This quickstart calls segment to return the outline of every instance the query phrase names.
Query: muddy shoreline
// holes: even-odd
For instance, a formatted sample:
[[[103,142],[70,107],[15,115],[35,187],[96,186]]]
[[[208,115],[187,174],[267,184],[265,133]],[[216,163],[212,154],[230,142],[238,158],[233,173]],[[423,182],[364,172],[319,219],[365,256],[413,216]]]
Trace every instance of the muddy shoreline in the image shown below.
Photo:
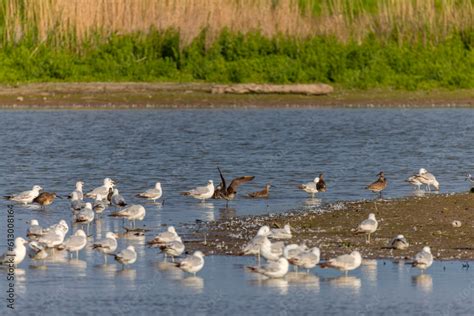
[[[40,83],[24,84],[13,86],[0,86],[0,109],[32,109],[36,110],[51,109],[114,109],[197,108],[297,108],[320,107],[456,107],[469,107],[474,106],[474,90],[405,91],[386,89],[358,90],[346,90],[335,87],[334,92],[327,95],[316,96],[292,94],[247,94],[243,95],[227,94],[213,94],[212,90],[215,85],[204,83],[109,83],[96,82],[92,83]]]
[[[284,243],[299,243],[304,242],[309,246],[318,246],[321,250],[321,257],[325,259],[359,249],[364,258],[371,259],[387,258],[398,259],[412,258],[424,245],[429,245],[435,258],[439,260],[474,260],[474,193],[454,193],[452,194],[431,194],[419,197],[410,197],[387,200],[347,202],[339,202],[308,211],[290,211],[286,213],[238,217],[206,223],[198,223],[187,228],[193,231],[186,244],[188,252],[197,249],[204,250],[206,254],[227,255],[238,255],[244,244],[253,237],[260,226],[281,227],[288,222],[292,228],[293,238]],[[362,220],[366,219],[369,213],[375,213],[379,223],[379,228],[372,236],[371,244],[366,244],[364,235],[355,235],[352,231]],[[411,245],[405,250],[385,249],[390,240],[398,234],[403,234]],[[461,221],[461,227],[453,227],[452,221]]]

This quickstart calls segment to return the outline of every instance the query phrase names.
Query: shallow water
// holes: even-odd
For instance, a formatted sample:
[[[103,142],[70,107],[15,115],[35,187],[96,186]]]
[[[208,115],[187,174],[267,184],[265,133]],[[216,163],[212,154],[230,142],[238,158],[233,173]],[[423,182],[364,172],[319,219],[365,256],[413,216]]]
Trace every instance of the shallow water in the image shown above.
[[[336,271],[316,269],[308,274],[304,272],[291,272],[283,279],[264,279],[247,271],[244,266],[254,264],[254,258],[213,256],[205,258],[207,266],[195,277],[183,273],[169,264],[163,263],[160,258],[147,251],[147,255],[125,271],[114,265],[103,266],[88,253],[78,261],[74,260],[62,263],[49,263],[47,268],[24,265],[18,272],[16,283],[16,310],[29,315],[57,314],[62,315],[81,311],[81,314],[123,314],[148,315],[152,314],[183,315],[242,314],[292,315],[297,314],[335,314],[348,315],[385,314],[390,315],[399,314],[422,315],[433,314],[450,315],[469,314],[472,310],[472,291],[474,279],[472,271],[464,269],[459,262],[436,262],[424,275],[407,265],[383,261],[372,261],[370,265],[351,272],[346,276]]]
[[[433,172],[441,184],[441,192],[466,191],[469,185],[463,180],[466,172],[472,171],[474,111],[469,109],[337,109],[196,110],[112,111],[0,111],[1,195],[30,189],[33,184],[39,184],[46,190],[65,195],[73,190],[75,181],[84,179],[86,191],[100,185],[104,176],[112,177],[129,203],[144,202],[133,198],[135,194],[161,180],[166,201],[164,206],[145,204],[147,215],[142,224],[152,230],[145,238],[150,238],[166,224],[177,224],[249,214],[257,214],[318,207],[319,203],[374,197],[363,188],[375,179],[378,172],[383,169],[390,183],[384,197],[397,197],[413,194],[413,189],[403,181],[422,166]],[[253,311],[300,312],[313,308],[318,311],[350,313],[352,308],[364,313],[390,313],[437,311],[459,298],[463,289],[470,291],[471,273],[460,270],[460,263],[437,263],[429,274],[433,281],[417,281],[411,277],[417,274],[391,265],[378,264],[376,281],[362,270],[353,274],[356,280],[337,281],[338,274],[317,273],[308,284],[251,281],[241,266],[252,262],[251,258],[210,257],[198,279],[184,279],[159,269],[155,250],[145,250],[143,238],[136,240],[120,239],[120,248],[132,243],[138,247],[140,260],[127,271],[117,273],[115,265],[101,267],[102,257],[88,250],[82,253],[80,262],[47,263],[47,267],[32,267],[28,258],[20,267],[25,274],[17,278],[18,309],[31,314],[39,307],[52,311],[67,311],[81,300],[95,304],[83,306],[90,314],[100,311],[106,306],[110,312],[128,311],[182,313],[239,312],[250,303]],[[240,197],[225,208],[225,201],[208,201],[204,203],[178,195],[180,191],[204,184],[210,179],[219,184],[218,164],[229,179],[246,174],[256,176],[255,180],[239,189]],[[45,210],[29,207],[15,206],[15,228],[17,236],[25,235],[27,219],[37,218],[44,227],[63,219],[71,220],[68,200],[58,200]],[[329,190],[314,200],[296,188],[299,183],[310,181],[321,172],[325,173]],[[107,230],[120,231],[123,222],[105,216],[90,227],[94,238],[103,238]],[[267,181],[274,185],[269,200],[249,200],[242,197],[243,193],[260,190]],[[453,312],[462,312],[471,307],[471,302],[460,299],[452,308]],[[6,201],[1,200],[0,207],[3,211],[0,234],[6,235]],[[6,246],[5,238],[0,238],[1,250]],[[129,298],[139,306],[127,304]]]

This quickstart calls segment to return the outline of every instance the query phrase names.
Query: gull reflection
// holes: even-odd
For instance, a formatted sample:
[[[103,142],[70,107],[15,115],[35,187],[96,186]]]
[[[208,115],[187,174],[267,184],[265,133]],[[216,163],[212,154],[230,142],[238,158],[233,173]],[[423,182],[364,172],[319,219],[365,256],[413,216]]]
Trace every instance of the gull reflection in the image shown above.
[[[133,282],[128,282],[126,283],[129,287],[133,289],[136,288],[135,280],[136,278],[136,270],[134,269],[120,269],[116,271],[115,275],[123,278]]]
[[[421,190],[415,189],[417,190],[413,191],[412,195],[417,197],[421,197],[425,196],[426,192],[425,191],[420,189]]]
[[[198,207],[201,208],[206,212],[203,213],[204,217],[203,219],[207,221],[214,221],[215,219],[214,208],[214,204],[212,203],[200,203],[199,202]]]
[[[204,279],[198,276],[190,276],[182,279],[180,281],[184,286],[189,288],[193,290],[197,293],[202,293],[204,288]]]
[[[179,280],[183,279],[184,273],[181,269],[177,268],[175,264],[171,262],[164,261],[160,261],[156,263],[155,264],[160,271],[166,272],[166,277],[171,280]]]
[[[421,274],[416,276],[412,276],[412,284],[417,288],[418,288],[424,292],[429,293],[432,291],[433,285],[433,281],[431,275],[422,273],[424,274]]]
[[[378,264],[377,260],[371,259],[366,259],[362,261],[362,266],[361,268],[362,272],[370,282],[370,283],[375,284],[377,280],[377,264]]]
[[[250,284],[256,286],[268,287],[276,290],[279,295],[287,295],[288,293],[288,288],[289,284],[287,280],[282,278],[268,278],[261,276],[257,276],[257,278],[255,279],[250,280]]]
[[[317,198],[309,198],[304,201],[304,206],[307,208],[312,208],[321,206],[322,202],[322,200]]]
[[[115,277],[117,270],[117,266],[114,264],[99,264],[101,265],[96,265],[94,266],[95,268],[100,270],[104,275],[106,277],[111,279],[115,278]]]
[[[346,276],[345,275],[338,277],[329,279],[329,283],[330,285],[340,289],[350,289],[354,290],[355,293],[359,293],[361,286],[361,281],[358,277],[352,276]]]
[[[287,280],[289,284],[293,284],[298,286],[302,286],[306,288],[316,289],[319,293],[320,283],[320,278],[317,276],[313,274],[309,273],[293,272],[289,272],[286,276],[286,280]]]

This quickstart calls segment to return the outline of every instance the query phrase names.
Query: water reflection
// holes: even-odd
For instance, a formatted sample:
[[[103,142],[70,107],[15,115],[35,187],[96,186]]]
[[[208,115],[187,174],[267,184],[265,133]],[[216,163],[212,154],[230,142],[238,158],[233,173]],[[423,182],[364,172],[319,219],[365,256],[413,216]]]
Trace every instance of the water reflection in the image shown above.
[[[191,289],[195,291],[197,293],[202,293],[204,288],[204,280],[202,277],[196,276],[189,276],[180,280],[180,283],[186,287]]]
[[[305,210],[306,209],[310,209],[318,207],[320,207],[322,203],[322,200],[318,198],[309,198],[304,201]]]
[[[369,280],[370,284],[375,285],[377,282],[377,260],[372,260],[374,259],[369,260],[367,259],[362,261],[362,265],[361,269],[364,276]]]
[[[352,289],[355,293],[359,293],[362,283],[360,278],[353,276],[347,276],[343,275],[343,276],[328,279],[330,285],[336,288],[341,289]]]
[[[273,289],[280,295],[287,295],[288,293],[288,288],[289,284],[288,280],[287,280],[283,278],[268,278],[259,275],[254,279],[250,280],[249,283],[254,286],[267,287]]]
[[[219,219],[223,220],[228,219],[235,217],[236,217],[237,212],[235,208],[225,207],[219,209]]]
[[[320,283],[320,279],[318,276],[311,273],[293,272],[289,272],[286,276],[286,281],[287,279],[288,283],[293,285],[300,286],[317,290],[319,293]]]
[[[213,203],[207,202],[204,203],[200,202],[201,203],[197,203],[198,208],[202,209],[204,212],[202,213],[203,215],[202,219],[208,221],[213,221],[215,220],[215,216],[214,211],[215,208]]]
[[[433,282],[432,278],[430,274],[423,273],[416,276],[412,276],[412,284],[417,288],[423,291],[423,292],[430,293],[432,290],[433,286]]]

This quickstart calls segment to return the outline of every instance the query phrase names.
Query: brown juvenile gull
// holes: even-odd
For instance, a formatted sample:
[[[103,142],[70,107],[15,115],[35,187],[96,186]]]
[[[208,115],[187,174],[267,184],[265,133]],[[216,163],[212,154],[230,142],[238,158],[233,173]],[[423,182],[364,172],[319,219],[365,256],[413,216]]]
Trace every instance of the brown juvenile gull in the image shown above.
[[[237,193],[237,190],[239,186],[254,179],[254,176],[245,176],[234,178],[231,182],[229,186],[226,185],[225,179],[219,167],[217,167],[221,178],[221,182],[214,192],[213,197],[215,199],[224,199],[228,201],[234,199]]]

